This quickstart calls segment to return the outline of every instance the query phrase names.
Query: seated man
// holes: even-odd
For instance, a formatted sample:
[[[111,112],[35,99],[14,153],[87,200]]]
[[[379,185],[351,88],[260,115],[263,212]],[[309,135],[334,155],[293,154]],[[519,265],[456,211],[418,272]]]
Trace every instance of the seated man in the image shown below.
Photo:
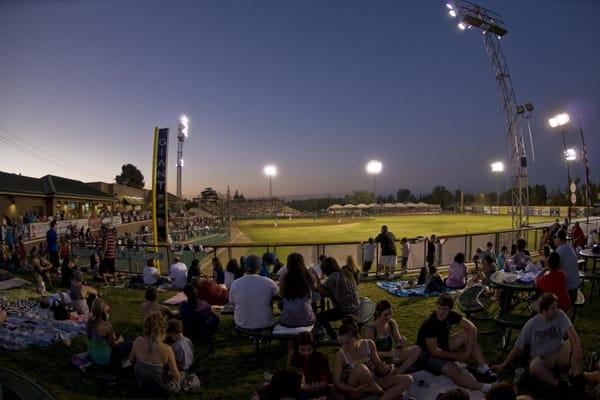
[[[188,275],[187,266],[181,260],[179,256],[174,256],[174,264],[170,266],[170,278],[172,281],[172,288],[175,289],[182,290],[187,282],[187,273]]]
[[[260,261],[257,256],[251,255],[246,260],[244,264],[246,275],[234,281],[231,286],[229,301],[235,305],[234,314],[235,325],[245,329],[259,329],[273,326],[272,297],[278,294],[279,290],[277,284],[270,279],[257,274],[260,268]]]
[[[572,394],[573,398],[584,394],[585,379],[583,375],[583,361],[580,340],[571,322],[566,314],[558,308],[558,297],[553,293],[544,293],[539,302],[540,314],[533,317],[525,324],[518,337],[514,347],[502,363],[493,367],[498,372],[504,370],[509,364],[529,346],[530,359],[529,368],[531,374],[547,385],[558,389],[563,395]],[[553,373],[554,368],[570,367],[570,383],[560,381]],[[567,339],[563,340],[566,335]]]
[[[422,349],[421,363],[424,368],[435,374],[443,374],[447,376],[456,384],[472,390],[477,390],[487,393],[493,386],[489,383],[482,383],[475,379],[472,375],[463,373],[454,361],[466,362],[473,357],[479,366],[477,370],[480,380],[487,382],[493,382],[497,380],[497,376],[490,369],[477,342],[477,329],[471,322],[452,310],[454,303],[453,299],[449,294],[445,293],[438,297],[436,310],[422,323],[417,336],[417,343]],[[448,336],[453,325],[457,325],[463,330],[449,338]]]
[[[144,268],[143,273],[143,281],[144,285],[149,286],[159,286],[163,284],[168,283],[168,279],[161,276],[161,275],[158,269],[155,265],[154,258],[149,258],[146,265]]]

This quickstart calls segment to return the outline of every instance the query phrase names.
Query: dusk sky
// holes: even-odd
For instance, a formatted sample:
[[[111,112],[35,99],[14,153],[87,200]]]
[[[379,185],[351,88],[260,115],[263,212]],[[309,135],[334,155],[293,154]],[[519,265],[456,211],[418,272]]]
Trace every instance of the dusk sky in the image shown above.
[[[355,1],[351,0],[275,1],[4,0],[0,2],[0,170],[38,177],[49,173],[86,181],[112,181],[124,163],[132,163],[140,168],[150,186],[153,126],[170,127],[169,191],[176,192],[176,125],[179,114],[186,113],[190,120],[190,136],[184,146],[183,194],[191,198],[209,185],[224,193],[227,185],[249,196],[266,196],[269,185],[261,170],[266,163],[276,163],[280,172],[273,182],[274,195],[339,194],[358,189],[372,190],[372,181],[365,171],[365,163],[374,157],[384,163],[378,181],[379,193],[391,193],[404,186],[417,193],[428,192],[438,184],[474,192],[495,190],[496,184],[489,167],[490,161],[508,160],[507,143],[494,77],[479,31],[460,32],[447,14],[444,1]],[[598,182],[600,167],[600,0],[487,0],[479,3],[503,15],[509,32],[502,42],[519,103],[534,102],[533,125],[536,161],[529,160],[530,183],[546,183],[550,189],[567,184],[560,135],[550,129],[546,120],[557,112],[568,111],[575,123],[568,130],[567,144],[580,149],[577,115],[585,132],[593,182]],[[573,175],[583,178],[582,162],[573,163]]]

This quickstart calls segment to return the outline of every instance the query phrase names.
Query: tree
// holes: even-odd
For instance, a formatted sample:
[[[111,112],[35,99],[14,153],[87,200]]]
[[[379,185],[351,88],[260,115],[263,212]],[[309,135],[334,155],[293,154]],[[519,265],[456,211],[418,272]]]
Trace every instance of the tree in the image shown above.
[[[346,195],[344,198],[344,202],[347,203],[357,204],[360,203],[364,203],[366,204],[374,202],[374,200],[373,193],[368,191],[362,190],[356,190],[350,195]]]
[[[426,196],[428,201],[433,204],[439,204],[443,208],[448,207],[452,204],[453,200],[453,194],[443,186],[435,186],[430,196]]]
[[[401,188],[397,191],[396,196],[396,201],[401,202],[412,202],[416,201],[416,199],[412,194],[410,190],[405,188]]]
[[[132,164],[127,164],[122,166],[122,170],[121,174],[116,176],[115,179],[116,183],[136,188],[142,188],[145,186],[144,177],[140,170]]]

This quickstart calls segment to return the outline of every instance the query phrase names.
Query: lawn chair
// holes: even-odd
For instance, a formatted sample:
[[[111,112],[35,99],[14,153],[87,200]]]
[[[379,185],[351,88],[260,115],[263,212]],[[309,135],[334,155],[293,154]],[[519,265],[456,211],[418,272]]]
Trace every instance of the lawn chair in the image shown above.
[[[582,290],[578,288],[577,293],[577,297],[573,305],[573,310],[572,314],[571,321],[574,325],[577,312],[578,309],[583,307],[585,304],[585,297]]]
[[[361,327],[373,318],[375,310],[375,306],[373,302],[369,298],[365,297],[361,297],[359,300],[358,319],[358,323],[359,327]]]

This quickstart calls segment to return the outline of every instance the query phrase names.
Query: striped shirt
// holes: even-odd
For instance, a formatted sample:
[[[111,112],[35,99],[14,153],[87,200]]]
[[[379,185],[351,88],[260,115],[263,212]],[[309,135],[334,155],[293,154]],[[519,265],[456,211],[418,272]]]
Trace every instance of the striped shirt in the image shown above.
[[[103,247],[105,250],[103,257],[109,259],[114,259],[116,255],[116,240],[114,235],[112,231],[110,230],[109,230],[104,234],[103,239]]]

